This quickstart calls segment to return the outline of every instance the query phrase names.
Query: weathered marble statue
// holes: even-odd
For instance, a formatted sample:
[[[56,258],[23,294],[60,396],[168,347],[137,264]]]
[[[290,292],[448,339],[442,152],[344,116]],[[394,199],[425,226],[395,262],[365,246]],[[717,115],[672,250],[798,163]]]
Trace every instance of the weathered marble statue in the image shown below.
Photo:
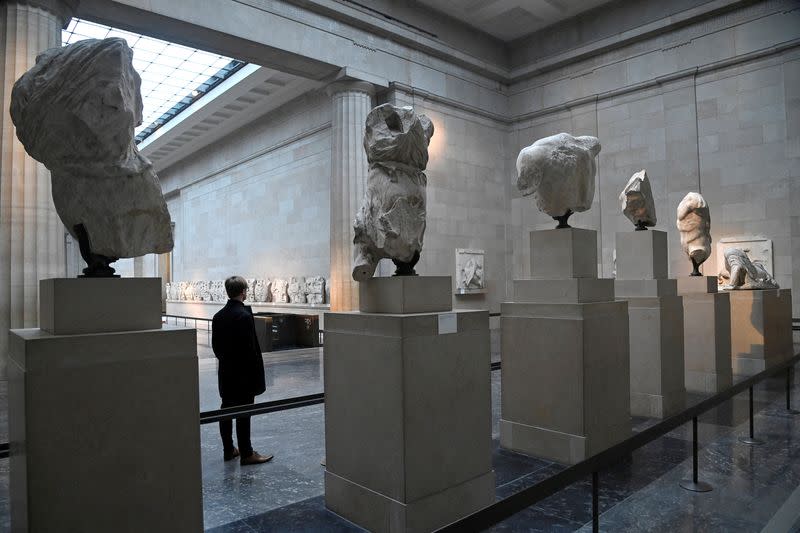
[[[569,228],[567,221],[570,215],[590,209],[594,196],[596,167],[595,158],[602,148],[597,137],[587,136],[574,137],[565,132],[535,141],[532,145],[521,150],[517,159],[517,187],[524,196],[533,195],[539,210],[549,215],[559,222],[557,228]]]
[[[655,206],[650,182],[645,169],[642,169],[631,177],[619,197],[623,214],[635,225],[637,231],[643,230],[656,225],[657,221]]]
[[[710,214],[707,203],[699,193],[690,192],[686,195],[677,208],[677,227],[680,233],[682,249],[689,257],[693,266],[692,276],[702,276],[698,268],[709,256],[711,251]]]
[[[304,277],[297,277],[293,276],[289,279],[287,292],[288,292],[289,301],[293,303],[306,303],[306,281]]]
[[[190,299],[190,283],[181,281],[178,285],[178,300],[185,301]]]
[[[434,132],[433,123],[424,115],[416,115],[411,107],[396,107],[389,104],[384,104],[373,109],[367,117],[364,144],[369,164],[369,171],[364,199],[355,220],[354,227],[355,260],[352,275],[355,281],[364,281],[372,277],[379,261],[384,258],[391,258],[397,267],[395,275],[415,275],[414,266],[419,259],[426,225],[426,192],[427,178],[423,171],[427,167],[429,142]]]
[[[171,221],[158,179],[149,160],[140,154],[134,142],[134,128],[142,122],[141,79],[132,66],[132,51],[122,38],[110,38],[105,40],[87,39],[67,46],[47,50],[37,57],[36,64],[15,83],[11,96],[10,112],[19,139],[29,154],[50,169],[54,205],[59,216],[69,232],[79,241],[81,253],[88,266],[84,271],[85,276],[114,276],[114,269],[108,265],[119,258],[169,252],[173,247]]]
[[[209,282],[205,281],[198,281],[196,287],[197,300],[202,301],[212,301],[211,294],[209,288]]]
[[[288,303],[288,283],[286,279],[277,278],[273,279],[270,285],[271,297],[271,301],[275,303]]]
[[[251,298],[253,302],[266,302],[268,298],[269,290],[268,280],[260,278],[254,280],[254,283],[252,289]]]
[[[224,287],[224,281],[220,280],[214,280],[209,283],[210,287],[210,291],[212,296],[212,301],[217,302],[227,302],[227,294]]]
[[[307,303],[312,304],[321,304],[325,303],[325,278],[320,276],[315,276],[313,277],[306,278],[306,293]]]
[[[743,250],[736,248],[731,248],[724,251],[724,266],[719,275],[720,287],[725,290],[738,290],[776,289],[780,287],[775,281],[772,275],[759,263],[753,263]]]
[[[461,270],[460,277],[460,288],[465,289],[480,289],[484,288],[483,273],[483,268],[479,261],[475,257],[470,257],[464,264]]]

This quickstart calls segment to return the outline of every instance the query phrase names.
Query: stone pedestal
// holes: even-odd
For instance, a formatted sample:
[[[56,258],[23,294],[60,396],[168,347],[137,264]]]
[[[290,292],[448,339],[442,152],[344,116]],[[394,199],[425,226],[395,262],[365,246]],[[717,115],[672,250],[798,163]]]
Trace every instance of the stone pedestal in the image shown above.
[[[681,297],[677,295],[677,282],[673,279],[667,279],[667,233],[661,231],[650,230],[616,233],[617,265],[616,298],[628,302],[630,337],[630,371],[631,415],[664,418],[681,410],[685,406],[683,324],[683,309]]]
[[[533,279],[514,281],[515,301],[502,304],[502,382],[500,444],[505,448],[565,463],[579,462],[630,436],[629,354],[627,303],[614,301],[614,280],[597,279],[596,232],[573,228],[531,232],[531,270]]]
[[[683,297],[684,320],[684,343],[685,385],[687,390],[706,393],[714,393],[724,390],[732,385],[730,294],[717,292],[717,278],[713,276],[703,276],[678,278],[678,294]]]
[[[731,352],[733,373],[739,375],[752,375],[764,370],[773,364],[780,362],[793,355],[793,347],[791,323],[792,302],[790,289],[769,289],[765,290],[735,290],[729,292],[731,317]]]
[[[119,311],[116,317],[96,315],[92,322],[99,332],[89,333],[85,323],[55,320],[45,329],[12,330],[10,334],[9,426],[11,449],[10,485],[12,530],[36,532],[65,531],[90,532],[203,531],[199,422],[198,369],[194,329],[159,326],[160,283],[159,279],[99,279],[43,280],[40,291],[54,297],[42,299],[42,316],[91,318],[94,308],[112,307]],[[154,304],[146,300],[154,293],[157,328],[149,329],[132,315]],[[132,309],[109,284],[120,284],[126,294],[148,295],[140,301],[132,297]],[[103,324],[116,320],[117,328],[114,332],[103,331]],[[125,324],[126,312],[130,312],[131,323]]]
[[[325,500],[328,508],[370,531],[429,531],[494,502],[494,475],[491,464],[491,396],[488,315],[487,311],[451,311],[450,278],[407,277],[403,278],[376,278],[361,284],[360,304],[373,312],[326,313],[325,362],[324,366],[326,443]],[[378,295],[406,294],[402,313],[392,313],[398,303]],[[432,295],[447,292],[448,300],[432,304],[423,297],[422,288]]]

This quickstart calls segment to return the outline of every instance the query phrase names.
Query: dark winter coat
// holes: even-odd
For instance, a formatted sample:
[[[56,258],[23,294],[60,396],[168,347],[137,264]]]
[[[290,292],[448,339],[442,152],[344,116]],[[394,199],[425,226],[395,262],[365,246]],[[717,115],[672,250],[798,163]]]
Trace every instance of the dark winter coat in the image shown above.
[[[256,396],[265,392],[265,376],[261,350],[256,335],[254,320],[251,308],[237,300],[229,299],[225,307],[214,315],[212,323],[212,346],[215,356],[219,359],[218,377],[219,391],[222,398],[232,398]]]

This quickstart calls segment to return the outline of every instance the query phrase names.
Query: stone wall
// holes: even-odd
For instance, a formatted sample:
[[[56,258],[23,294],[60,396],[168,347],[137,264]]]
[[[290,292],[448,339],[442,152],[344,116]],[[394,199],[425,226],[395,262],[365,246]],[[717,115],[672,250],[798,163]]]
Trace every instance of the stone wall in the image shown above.
[[[219,142],[161,172],[160,177],[175,226],[176,245],[173,253],[172,280],[222,279],[235,273],[247,278],[262,277],[265,272],[277,277],[329,275],[330,101],[324,93],[314,91],[241,128]]]
[[[615,232],[632,230],[631,224],[620,214],[617,196],[633,172],[645,167],[652,184],[658,212],[658,229],[669,232],[671,277],[688,274],[691,265],[681,252],[675,222],[675,210],[681,198],[689,191],[700,191],[711,206],[713,247],[722,237],[762,236],[773,240],[775,278],[782,287],[791,287],[800,295],[800,158],[800,9],[795,1],[771,1],[749,4],[655,36],[642,35],[623,46],[587,55],[585,49],[573,51],[576,58],[512,85],[509,92],[510,113],[515,117],[509,152],[513,161],[521,148],[541,137],[562,131],[599,136],[603,148],[598,161],[597,194],[592,211],[572,217],[575,226],[599,230],[599,274],[606,277],[612,276]],[[552,220],[538,212],[530,198],[521,198],[514,189],[511,204],[514,277],[528,276],[528,231],[554,226]],[[704,274],[717,275],[716,252],[703,266]],[[800,315],[800,296],[794,299],[794,316]],[[554,55],[569,56],[571,49],[551,51]]]

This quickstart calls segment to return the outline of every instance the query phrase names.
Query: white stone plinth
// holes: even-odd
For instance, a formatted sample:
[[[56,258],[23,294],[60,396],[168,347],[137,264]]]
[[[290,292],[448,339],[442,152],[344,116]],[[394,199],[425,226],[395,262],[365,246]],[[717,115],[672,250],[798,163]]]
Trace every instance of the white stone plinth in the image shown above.
[[[351,313],[326,313],[325,363],[324,367],[326,457],[325,496],[327,508],[371,531],[429,531],[494,502],[494,475],[491,464],[491,403],[488,313],[484,311],[460,311],[451,313],[401,314]]]
[[[78,531],[86,533],[162,531],[195,533],[203,529],[199,423],[198,370],[195,329],[170,327],[154,330],[57,336],[39,329],[12,330],[10,335],[9,426],[11,449],[10,493],[12,530],[29,532]],[[124,300],[115,302],[120,309],[125,306]]]
[[[652,230],[620,232],[616,234],[617,279],[623,280],[666,279],[668,273],[667,232]]]
[[[40,280],[40,329],[56,335],[62,335],[155,329],[161,328],[161,278],[56,278]]]
[[[684,339],[685,385],[687,390],[708,393],[721,392],[732,385],[730,294],[717,292],[717,278],[712,276],[699,276],[678,278],[678,292],[683,297],[684,317]]]
[[[729,292],[731,317],[731,350],[733,374],[752,375],[762,371],[773,364],[780,362],[793,355],[792,326],[791,319],[792,303],[790,289],[768,289],[764,290],[735,290]]]
[[[631,415],[664,418],[682,410],[685,406],[684,334],[683,309],[682,299],[679,295],[653,297],[637,297],[627,299],[630,329],[630,371]]]
[[[577,228],[561,228],[563,229],[542,230],[530,232],[531,279],[539,279],[597,278],[597,231]]]
[[[608,301],[614,301],[614,279],[584,278],[572,278],[570,279],[546,280],[537,279],[533,280],[514,280],[514,301],[518,302],[541,303],[584,303]]]
[[[390,277],[376,277],[359,283],[359,310],[363,313],[425,313],[450,311],[452,307],[452,281],[450,276],[394,276]]]
[[[500,445],[506,448],[564,463],[575,463],[587,458],[630,436],[630,375],[627,302],[613,302],[595,303],[503,303],[501,320],[503,365],[500,431]]]

